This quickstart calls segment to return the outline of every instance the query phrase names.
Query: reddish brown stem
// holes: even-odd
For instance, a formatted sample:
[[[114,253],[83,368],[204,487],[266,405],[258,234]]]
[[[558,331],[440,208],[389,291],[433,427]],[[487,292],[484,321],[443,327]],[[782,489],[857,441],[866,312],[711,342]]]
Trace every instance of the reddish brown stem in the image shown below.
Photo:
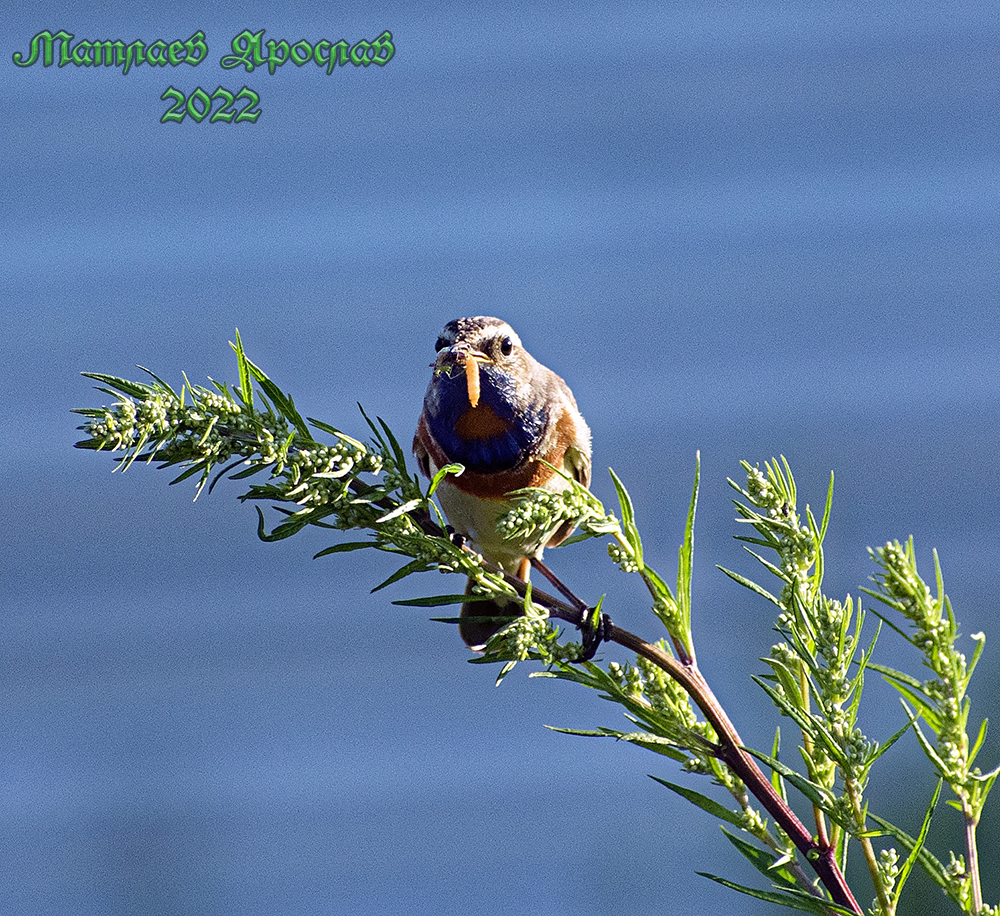
[[[747,751],[736,729],[701,673],[693,662],[685,664],[661,649],[607,620],[603,639],[618,644],[649,660],[670,675],[689,695],[715,730],[718,740],[717,755],[732,770],[790,838],[814,870],[836,904],[860,916],[864,914],[854,897],[836,861],[834,848],[817,842],[765,776],[754,759]],[[559,590],[571,597],[573,607],[536,589],[532,590],[532,602],[547,608],[552,616],[579,626],[585,624],[589,608],[563,585]],[[521,594],[524,590],[524,584],[512,577],[510,582]]]
[[[658,647],[606,620],[604,641],[616,643],[647,659],[662,669],[686,691],[712,726],[718,738],[717,756],[733,771],[792,841],[816,873],[835,904],[859,916],[864,916],[837,863],[833,847],[817,842],[772,785],[745,747],[733,724],[694,662],[684,663]],[[565,597],[565,601],[536,589],[532,590],[532,603],[545,607],[551,616],[578,626],[589,624],[587,617],[591,609],[553,576],[550,579]],[[413,512],[411,517],[430,535],[441,536],[445,535],[426,513]],[[526,586],[523,581],[486,562],[485,567],[501,575],[521,596],[525,594]]]
[[[818,843],[777,792],[745,749],[741,738],[699,670],[694,666],[685,666],[663,650],[612,624],[606,639],[617,643],[648,659],[666,672],[685,689],[713,727],[719,739],[719,756],[740,779],[787,834],[816,872],[835,903],[861,916],[862,912],[836,862],[833,848]]]

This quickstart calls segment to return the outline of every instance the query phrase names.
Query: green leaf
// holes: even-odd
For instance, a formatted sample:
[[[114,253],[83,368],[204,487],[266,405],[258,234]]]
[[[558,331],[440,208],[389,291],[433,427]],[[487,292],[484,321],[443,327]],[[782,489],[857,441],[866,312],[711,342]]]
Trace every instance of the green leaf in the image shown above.
[[[895,677],[873,663],[868,666],[881,673],[883,677],[900,695],[911,703],[935,733],[939,735],[942,725],[940,717],[934,706],[922,693],[923,685],[921,684],[919,693],[910,687],[904,679]]]
[[[847,916],[855,916],[852,912],[820,898],[808,894],[792,893],[790,889],[786,891],[764,891],[718,877],[701,870],[698,874],[730,889],[752,897],[805,913],[813,913],[819,916],[827,916],[831,913],[843,913]]]
[[[517,660],[509,660],[503,666],[495,681],[495,686],[499,687],[504,679],[514,668],[517,663]]]
[[[735,535],[733,539],[740,542],[752,544],[773,549],[776,549],[779,543],[778,538],[771,536],[764,538],[760,538],[752,536]],[[762,517],[756,516],[752,518],[736,519],[737,522],[744,524],[751,524],[762,519]]]
[[[771,573],[781,580],[786,582],[789,581],[788,576],[781,568],[765,559],[764,557],[744,545],[744,549]],[[737,537],[734,540],[747,541],[754,543],[759,543],[752,539]],[[769,547],[775,545],[765,545]]]
[[[377,417],[378,422],[382,428],[387,438],[393,454],[396,466],[401,472],[406,473],[406,456],[402,448],[389,427],[381,417]]]
[[[856,916],[852,912],[823,899],[789,889],[782,891],[766,891],[748,887],[705,872],[697,872],[700,876],[705,877],[740,893],[784,907],[822,916],[827,916],[831,913],[839,913],[848,916]]]
[[[453,463],[444,466],[433,477],[430,484],[427,495],[429,499],[435,492],[442,481],[450,474],[460,476],[465,470],[464,465]]]
[[[722,566],[717,565],[716,567],[734,581],[780,608],[781,604],[775,596],[759,585],[751,580]]]
[[[750,863],[762,874],[771,879],[777,877],[781,882],[781,875],[774,876],[771,872],[771,867],[775,861],[775,855],[773,851],[762,849],[756,845],[723,829],[723,834]]]
[[[819,530],[814,516],[807,504],[806,511],[810,532],[814,540],[815,548],[814,568],[810,578],[813,588],[817,595],[821,593],[822,582],[824,571],[824,554],[822,546],[822,540],[819,534]]]
[[[492,596],[484,595],[450,594],[417,598],[396,600],[391,603],[396,606],[419,607],[433,607],[458,604],[472,603],[478,601],[489,601],[494,600]]]
[[[216,485],[229,471],[243,463],[244,459],[242,456],[224,467],[215,474],[208,488],[209,495],[213,492]],[[260,470],[256,468],[252,470]]]
[[[269,398],[276,409],[283,417],[290,421],[301,436],[308,441],[314,441],[307,423],[298,412],[291,397],[287,395],[254,363],[244,355],[247,370],[259,384],[265,395]]]
[[[750,748],[743,748],[750,754],[755,757],[780,774],[783,778],[797,789],[812,803],[823,810],[829,812],[834,806],[835,799],[832,793],[824,787],[812,782],[780,761],[768,755]]]
[[[943,780],[939,779],[926,813],[924,819],[920,833],[912,847],[910,853],[899,872],[893,893],[893,904],[898,904],[903,888],[923,848],[929,829],[932,817],[942,789]]]
[[[869,663],[867,667],[881,674],[886,678],[917,690],[923,690],[923,682],[913,676],[877,663]]]
[[[109,375],[98,373],[83,372],[82,375],[93,380],[100,381],[115,390],[105,392],[114,397],[123,394],[141,401],[146,399],[152,391],[150,386]]]
[[[988,719],[983,718],[977,736],[969,752],[969,765],[971,766],[979,752],[986,736],[988,724]]]
[[[306,417],[307,421],[315,428],[321,431],[338,438],[345,436],[340,430],[330,424],[324,422],[312,417]]]
[[[423,499],[413,499],[401,504],[386,514],[377,519],[377,523],[383,523],[391,520],[408,513],[414,509],[419,508],[423,503]]]
[[[169,482],[169,485],[172,486],[192,476],[205,470],[204,462],[200,462],[191,465],[184,470],[176,477]],[[170,466],[177,462],[164,462],[161,467]]]
[[[948,874],[943,863],[927,850],[925,846],[920,846],[917,857],[917,862],[932,881],[948,893],[953,881]],[[918,841],[900,828],[876,814],[869,812],[868,816],[879,825],[881,829],[908,850],[916,849]]]
[[[563,548],[588,540],[601,536],[598,532],[586,531],[579,531],[559,543],[558,547]]]
[[[792,890],[795,886],[794,879],[786,867],[786,859],[775,859],[775,853],[771,850],[763,849],[739,836],[733,835],[722,827],[722,832],[734,846],[759,872],[784,890]]]
[[[818,533],[818,539],[821,544],[825,538],[831,513],[832,505],[834,482],[834,473],[831,471],[830,477],[822,521]]]
[[[258,513],[258,537],[265,542],[273,542],[282,540],[292,536],[309,524],[316,524],[318,520],[334,511],[328,508],[300,511],[290,515],[288,519],[277,526],[268,534],[265,529],[263,513],[259,507],[255,507]]]
[[[140,365],[137,367],[147,374],[166,392],[177,398],[176,392],[165,381],[152,371]]]
[[[428,569],[427,563],[421,559],[416,559],[404,565],[380,584],[371,589],[372,594],[400,580],[413,573],[423,571]]]
[[[670,604],[674,604],[674,599],[669,587],[658,573],[650,566],[644,564],[641,574],[649,589],[653,593],[654,597],[661,597]]]
[[[237,327],[235,332],[236,342],[230,344],[236,352],[241,398],[248,409],[253,410],[253,386],[245,352],[242,345],[241,338]]]
[[[773,787],[779,796],[787,803],[787,792],[783,781],[780,774],[772,770],[771,782]],[[775,731],[775,737],[772,746],[771,756],[775,759],[780,759],[781,733],[779,725]]]
[[[693,568],[694,527],[700,482],[700,452],[696,452],[696,470],[686,523],[683,542],[679,549],[676,601],[684,633],[690,633],[691,609],[691,591]]]
[[[315,554],[313,559],[317,559],[326,556],[343,552],[348,552],[362,549],[376,547],[375,541],[369,541],[367,542],[346,542],[333,545]]]
[[[667,781],[656,776],[651,776],[654,780],[703,810],[713,817],[720,819],[739,828],[743,827],[744,819],[742,815],[730,810],[718,802],[698,792]]]
[[[438,622],[450,624],[457,625],[461,623],[462,617],[432,617],[428,619],[432,622]]]
[[[896,743],[910,728],[910,722],[904,725],[885,742],[879,745],[878,749],[872,756],[868,764],[869,767]]]
[[[597,730],[587,730],[550,726],[544,726],[548,729],[563,734],[586,737],[611,738],[644,748],[681,763],[687,762],[690,755],[679,749],[677,745],[668,738],[646,732],[623,732],[602,727]],[[538,672],[530,676],[553,676],[548,672]]]
[[[906,711],[918,741],[927,757],[935,767],[940,776],[947,777],[953,773],[953,769],[948,767],[939,755],[933,745],[924,734],[918,723],[918,719],[906,706],[905,702],[901,701]]]
[[[771,687],[762,679],[756,676],[751,679],[765,691],[779,709],[796,723],[803,732],[822,744],[831,758],[842,765],[844,760],[844,752],[824,722],[799,708],[787,696]],[[759,752],[749,751],[755,754]]]
[[[621,510],[621,529],[623,535],[633,551],[635,561],[640,569],[644,567],[643,559],[642,542],[635,521],[634,508],[630,497],[624,485],[613,470],[609,468],[609,472],[616,490]]]
[[[801,684],[795,672],[790,669],[783,663],[777,659],[770,657],[764,657],[759,659],[772,668],[774,678],[782,688],[785,694],[776,693],[772,696],[771,689],[767,691],[772,700],[776,700],[782,704],[778,707],[790,717],[795,718],[792,714],[786,711],[786,706],[798,710],[789,697],[798,697],[801,689]]]
[[[270,469],[271,465],[252,465],[237,473],[230,476],[230,480],[240,480],[248,478]]]

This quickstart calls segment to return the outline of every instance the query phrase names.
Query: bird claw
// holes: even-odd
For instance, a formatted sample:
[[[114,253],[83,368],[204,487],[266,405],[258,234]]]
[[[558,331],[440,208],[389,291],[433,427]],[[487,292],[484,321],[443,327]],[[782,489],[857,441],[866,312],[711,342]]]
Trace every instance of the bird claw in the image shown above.
[[[582,635],[583,654],[579,661],[589,661],[593,659],[601,643],[607,639],[612,625],[611,619],[607,614],[598,612],[596,608],[588,608],[578,625]]]
[[[461,548],[465,546],[466,541],[466,537],[454,529],[451,525],[446,525],[446,534],[454,546]]]

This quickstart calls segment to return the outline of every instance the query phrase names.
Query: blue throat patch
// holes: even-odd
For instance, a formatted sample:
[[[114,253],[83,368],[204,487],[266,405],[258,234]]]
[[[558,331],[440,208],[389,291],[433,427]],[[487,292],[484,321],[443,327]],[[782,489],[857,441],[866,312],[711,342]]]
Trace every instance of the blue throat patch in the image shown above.
[[[497,472],[513,468],[533,453],[547,425],[547,410],[530,407],[520,411],[516,410],[513,401],[514,383],[507,375],[492,367],[480,367],[480,404],[490,408],[499,420],[502,430],[495,435],[485,438],[465,438],[456,433],[456,426],[470,408],[465,372],[456,368],[438,375],[434,381],[438,394],[438,412],[427,415],[431,431],[450,461],[461,463],[471,471],[479,473]]]

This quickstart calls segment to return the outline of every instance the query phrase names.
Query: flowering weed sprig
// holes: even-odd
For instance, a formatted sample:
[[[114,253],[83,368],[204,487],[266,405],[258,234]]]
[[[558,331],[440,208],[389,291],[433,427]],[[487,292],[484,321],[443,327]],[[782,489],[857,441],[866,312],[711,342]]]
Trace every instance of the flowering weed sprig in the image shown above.
[[[238,387],[196,387],[187,382],[176,392],[154,375],[146,384],[90,373],[116,401],[109,407],[76,411],[86,417],[84,449],[119,451],[122,470],[139,460],[182,468],[174,482],[196,477],[196,495],[225,477],[241,480],[260,475],[241,499],[274,502],[285,518],[268,532],[259,508],[258,533],[264,541],[286,538],[309,526],[367,532],[368,539],[332,545],[316,556],[373,547],[408,558],[377,590],[425,569],[457,573],[472,579],[472,593],[397,601],[397,605],[435,606],[500,596],[522,602],[524,613],[490,640],[478,663],[503,662],[498,682],[520,661],[542,664],[538,673],[588,686],[622,707],[631,728],[559,731],[617,739],[655,751],[724,788],[736,802],[731,808],[695,790],[653,778],[736,830],[726,838],[772,885],[766,891],[708,875],[722,884],[780,905],[815,914],[863,913],[844,877],[850,840],[861,844],[874,888],[873,916],[893,916],[908,875],[917,864],[968,914],[996,914],[982,903],[974,831],[998,771],[984,774],[972,766],[985,736],[985,722],[974,742],[967,735],[969,679],[982,650],[981,633],[971,663],[955,650],[957,625],[938,578],[938,599],[932,599],[913,562],[912,545],[890,544],[875,554],[881,569],[876,597],[906,617],[932,676],[924,682],[872,662],[876,639],[863,640],[864,610],[849,596],[840,602],[823,595],[823,540],[831,513],[832,480],[821,522],[797,508],[794,478],[786,462],[771,462],[762,470],[744,463],[746,482],[736,503],[740,520],[754,532],[741,538],[755,558],[781,582],[776,593],[730,570],[725,574],[776,606],[779,639],[765,659],[770,674],[756,681],[801,733],[802,773],[780,758],[780,729],[768,754],[747,748],[697,666],[691,630],[694,520],[700,480],[697,470],[673,590],[645,561],[633,505],[623,483],[612,473],[621,517],[608,513],[591,493],[571,479],[562,493],[523,490],[498,526],[506,535],[529,541],[570,520],[580,532],[565,544],[591,537],[607,538],[609,556],[620,569],[641,576],[670,641],[649,642],[611,623],[602,598],[592,607],[570,592],[540,560],[534,563],[562,595],[555,598],[489,564],[449,531],[432,498],[444,476],[463,472],[460,466],[443,467],[426,489],[407,471],[405,455],[386,424],[365,419],[374,435],[369,445],[297,412],[291,399],[246,357],[237,334]],[[944,865],[927,851],[925,844],[937,796],[935,792],[916,838],[869,812],[864,793],[872,767],[910,726],[941,777],[953,789],[966,822],[966,853]],[[908,721],[882,744],[865,737],[857,725],[865,673],[873,668],[889,678],[907,701]],[[634,662],[593,662],[596,640],[618,644],[635,653]],[[815,829],[807,829],[788,804],[789,785],[812,802]],[[909,852],[904,862],[892,847],[875,851],[869,818]],[[551,620],[565,620],[585,631],[583,646],[564,639]],[[934,744],[923,733],[920,720],[935,733]],[[773,771],[769,780],[756,761]]]
[[[960,635],[951,604],[944,590],[940,564],[935,550],[936,598],[918,573],[912,537],[904,546],[896,540],[870,552],[880,571],[874,576],[877,588],[866,592],[905,617],[911,628],[909,633],[890,623],[921,653],[923,662],[933,676],[923,681],[886,666],[873,666],[899,691],[921,747],[943,781],[947,784],[958,800],[950,803],[962,813],[965,829],[965,857],[950,852],[950,863],[947,867],[926,853],[930,875],[965,912],[983,916],[996,913],[996,908],[983,905],[976,832],[987,797],[1000,772],[997,768],[985,774],[973,765],[986,736],[986,719],[980,724],[975,741],[969,741],[968,724],[971,703],[966,690],[984,648],[985,636],[980,632],[971,635],[975,645],[971,662],[955,647]],[[932,742],[920,727],[920,719],[935,734]]]
[[[863,795],[872,766],[912,724],[942,778],[952,785],[967,821],[967,852],[971,862],[975,857],[974,828],[997,772],[985,776],[968,768],[986,733],[982,729],[971,754],[965,729],[969,706],[964,691],[982,647],[981,633],[973,663],[966,669],[964,656],[955,650],[956,624],[940,585],[936,602],[916,572],[911,543],[906,551],[893,543],[872,554],[882,568],[878,592],[868,592],[911,619],[917,632],[910,640],[925,653],[925,662],[938,677],[925,683],[872,662],[878,631],[865,648],[862,642],[863,610],[848,597],[841,603],[822,594],[823,540],[831,510],[832,478],[821,525],[806,507],[804,523],[797,510],[794,480],[787,462],[766,464],[764,471],[743,462],[748,479],[745,488],[729,481],[747,502],[735,501],[740,517],[755,529],[757,535],[739,538],[753,546],[772,548],[780,558],[773,564],[749,547],[749,551],[783,583],[778,595],[727,569],[727,575],[772,602],[779,610],[776,629],[784,638],[764,660],[773,672],[768,679],[756,679],[783,713],[793,719],[801,731],[806,774],[796,774],[777,759],[761,758],[808,796],[815,807],[817,832],[846,863],[848,837],[861,844],[876,893],[871,912],[876,916],[893,916],[909,873],[917,862],[969,913],[986,914],[978,887],[978,867],[952,869],[952,875],[923,846],[937,797],[935,793],[916,838],[872,814],[880,828],[903,844],[910,855],[901,865],[895,849],[885,848],[876,856],[867,822],[868,804]],[[872,669],[884,674],[917,708],[917,713],[882,745],[866,737],[856,725],[866,670]],[[937,752],[924,737],[916,720],[922,716],[939,737]]]
[[[799,775],[775,755],[758,755],[779,775],[803,792],[813,805],[817,840],[840,862],[846,864],[848,837],[860,841],[877,896],[872,912],[877,916],[891,916],[895,911],[892,890],[870,840],[863,793],[871,767],[896,739],[898,734],[882,746],[866,738],[856,725],[867,661],[876,646],[874,638],[866,650],[860,647],[864,614],[849,597],[842,603],[822,594],[824,538],[832,505],[832,476],[821,524],[807,507],[800,515],[794,479],[786,461],[766,463],[764,471],[745,462],[746,487],[728,481],[743,499],[734,501],[739,517],[757,533],[737,538],[755,548],[768,548],[778,555],[775,564],[750,547],[745,548],[783,584],[777,595],[749,579],[725,568],[721,571],[778,607],[776,629],[783,638],[764,660],[773,672],[768,678],[754,678],[781,711],[796,723],[802,735],[801,755],[807,771]]]
[[[529,488],[513,493],[515,507],[499,520],[498,529],[511,537],[550,531],[562,521],[571,521],[580,531],[564,543],[569,544],[589,538],[609,538],[607,549],[609,557],[623,572],[639,574],[653,599],[652,610],[665,626],[680,657],[693,663],[695,657],[690,622],[690,580],[693,544],[693,532],[700,468],[699,461],[684,540],[681,547],[676,596],[661,576],[644,561],[642,544],[631,499],[621,480],[610,470],[620,504],[621,520],[606,511],[603,505],[589,490],[566,474],[567,488],[558,494],[538,488]]]
[[[322,422],[301,417],[290,398],[246,357],[238,334],[234,345],[241,382],[235,391],[213,380],[214,390],[192,385],[186,379],[178,392],[151,372],[151,383],[140,383],[102,374],[84,373],[103,384],[100,390],[117,399],[110,407],[76,410],[88,420],[80,429],[89,436],[76,444],[81,448],[124,452],[118,463],[123,472],[137,461],[184,468],[172,484],[197,475],[196,500],[207,485],[209,492],[224,475],[239,480],[267,472],[267,482],[252,484],[240,499],[290,504],[293,508],[278,508],[286,518],[268,533],[258,508],[258,533],[262,540],[283,540],[309,525],[345,530],[368,530],[373,540],[337,544],[320,552],[317,557],[370,546],[413,558],[379,588],[419,570],[461,571],[475,579],[485,592],[514,595],[501,577],[483,567],[482,558],[443,536],[444,524],[430,496],[445,470],[424,494],[416,477],[408,474],[402,449],[382,420],[378,426],[365,416],[374,436],[371,447]],[[314,432],[330,436],[332,443],[319,442]]]

